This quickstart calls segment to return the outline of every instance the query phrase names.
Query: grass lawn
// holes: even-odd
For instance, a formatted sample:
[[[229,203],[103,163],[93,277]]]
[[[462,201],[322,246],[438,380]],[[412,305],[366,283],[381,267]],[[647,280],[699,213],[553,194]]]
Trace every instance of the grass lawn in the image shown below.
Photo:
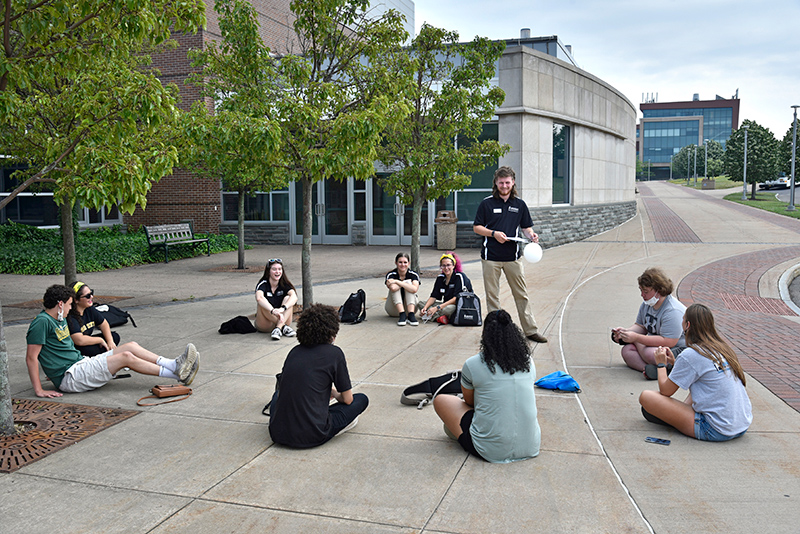
[[[741,201],[741,192],[733,193],[725,196],[724,199],[731,201],[765,210],[782,215],[800,219],[800,208],[793,211],[786,211],[788,203],[777,200],[774,192],[756,192],[756,200],[750,200],[750,192],[748,189],[747,200]],[[799,199],[796,194],[796,207]]]
[[[732,181],[726,176],[714,177],[715,183],[715,189],[726,189],[736,187],[742,188],[742,182]],[[687,183],[686,179],[677,179],[669,180],[670,183],[698,189],[702,189],[702,178],[698,177],[696,184],[693,179]]]

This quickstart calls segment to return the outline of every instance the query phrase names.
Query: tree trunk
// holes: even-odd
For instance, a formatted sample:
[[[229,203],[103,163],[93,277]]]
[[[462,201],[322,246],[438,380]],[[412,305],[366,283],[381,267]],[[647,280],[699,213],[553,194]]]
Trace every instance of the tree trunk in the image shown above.
[[[244,228],[245,194],[243,190],[239,190],[238,193],[238,260],[237,269],[245,269],[245,253]]]
[[[751,191],[751,195],[750,200],[756,201],[756,198],[757,183],[752,181]]]
[[[60,206],[61,228],[64,262],[64,276],[65,284],[69,289],[74,285],[77,280],[76,253],[75,252],[75,236],[73,222],[73,206],[66,198]]]
[[[0,302],[0,435],[11,435],[15,433],[13,417],[13,411],[8,374],[8,359],[7,348],[5,339],[2,312],[2,305]]]
[[[421,191],[416,191],[413,197],[412,206],[412,231],[411,254],[411,269],[420,274],[420,250],[421,228],[421,220],[422,206],[425,201],[425,194]]]
[[[313,184],[310,179],[305,177],[301,179],[303,202],[303,222],[302,255],[301,261],[302,271],[302,285],[303,307],[305,309],[313,303],[313,285],[311,273],[311,253],[313,222],[313,216],[314,214],[312,202],[313,197],[312,192]]]

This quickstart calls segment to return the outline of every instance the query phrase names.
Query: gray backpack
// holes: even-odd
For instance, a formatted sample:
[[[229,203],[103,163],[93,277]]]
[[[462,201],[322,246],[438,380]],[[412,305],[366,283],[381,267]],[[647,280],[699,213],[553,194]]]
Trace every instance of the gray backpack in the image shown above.
[[[460,292],[456,298],[456,309],[450,318],[450,324],[457,326],[482,326],[481,304],[479,298],[475,293],[469,292]]]

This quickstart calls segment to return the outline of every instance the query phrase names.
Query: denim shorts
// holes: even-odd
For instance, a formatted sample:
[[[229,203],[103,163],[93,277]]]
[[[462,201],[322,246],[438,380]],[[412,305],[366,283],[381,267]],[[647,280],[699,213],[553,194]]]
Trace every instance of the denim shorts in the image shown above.
[[[696,439],[706,441],[713,441],[718,442],[731,440],[742,436],[746,431],[746,430],[736,435],[730,436],[724,435],[713,428],[702,413],[696,412],[695,415],[695,423],[694,427]]]

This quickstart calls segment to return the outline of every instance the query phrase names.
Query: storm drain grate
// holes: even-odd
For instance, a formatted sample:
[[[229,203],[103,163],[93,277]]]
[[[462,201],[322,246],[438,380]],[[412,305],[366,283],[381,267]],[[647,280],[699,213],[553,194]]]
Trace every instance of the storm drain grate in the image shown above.
[[[728,309],[736,311],[758,312],[771,315],[794,316],[798,315],[785,304],[782,300],[723,293],[718,294]]]
[[[25,432],[12,436],[0,436],[0,472],[9,473],[99,432],[141,412],[137,411],[23,399],[12,399],[14,422],[31,428]]]

